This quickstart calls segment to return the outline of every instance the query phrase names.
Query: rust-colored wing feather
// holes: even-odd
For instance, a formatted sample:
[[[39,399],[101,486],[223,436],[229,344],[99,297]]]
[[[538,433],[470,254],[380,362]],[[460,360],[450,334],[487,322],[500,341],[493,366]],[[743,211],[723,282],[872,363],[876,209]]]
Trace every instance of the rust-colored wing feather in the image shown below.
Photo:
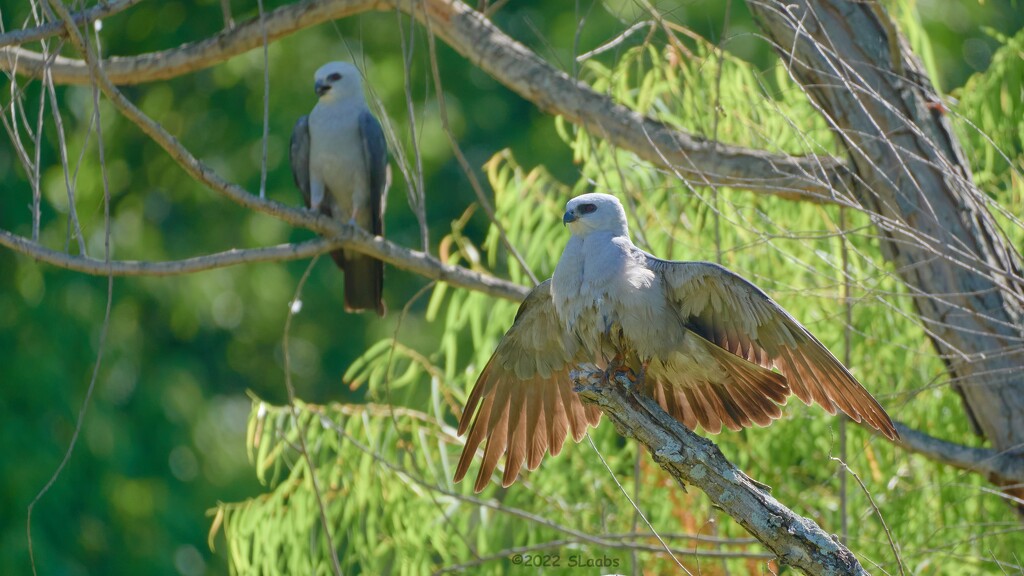
[[[592,406],[584,406],[573,391],[568,372],[575,366],[590,359],[558,322],[549,288],[550,279],[536,287],[525,299],[512,326],[503,337],[470,394],[459,425],[459,434],[469,433],[454,476],[456,483],[464,478],[480,445],[484,443],[483,458],[474,486],[476,493],[484,489],[503,455],[505,462],[502,485],[507,487],[515,481],[524,465],[530,470],[536,469],[546,454],[557,455],[570,432],[576,442],[580,441],[589,427],[598,424],[601,412]]]
[[[668,296],[688,329],[739,360],[726,363],[737,371],[731,381],[743,383],[740,388],[724,391],[714,385],[690,386],[681,391],[673,389],[661,391],[662,404],[678,412],[683,422],[696,420],[712,433],[723,425],[732,428],[779,417],[763,400],[784,400],[788,393],[771,382],[765,373],[774,368],[786,379],[782,383],[806,404],[817,403],[830,413],[841,410],[858,423],[863,422],[892,440],[898,436],[892,421],[881,406],[842,364],[803,326],[752,283],[716,264],[704,262],[674,262],[648,256],[648,265],[663,277]],[[688,407],[681,406],[683,398],[689,403]],[[722,421],[716,422],[715,413]]]

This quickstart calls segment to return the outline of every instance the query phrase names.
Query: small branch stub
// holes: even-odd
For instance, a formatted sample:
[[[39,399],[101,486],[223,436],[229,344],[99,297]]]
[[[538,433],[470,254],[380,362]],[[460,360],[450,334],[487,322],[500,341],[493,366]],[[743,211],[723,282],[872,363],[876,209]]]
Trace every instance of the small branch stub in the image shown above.
[[[662,410],[653,399],[634,392],[635,376],[630,372],[616,371],[610,379],[604,371],[592,365],[584,365],[570,374],[582,401],[600,407],[621,434],[639,441],[648,449],[655,461],[682,485],[690,484],[701,488],[716,505],[737,521],[779,558],[780,562],[814,575],[867,574],[852,552],[811,520],[798,515],[771,496],[765,486],[751,479],[725,458],[715,444],[689,430]]]

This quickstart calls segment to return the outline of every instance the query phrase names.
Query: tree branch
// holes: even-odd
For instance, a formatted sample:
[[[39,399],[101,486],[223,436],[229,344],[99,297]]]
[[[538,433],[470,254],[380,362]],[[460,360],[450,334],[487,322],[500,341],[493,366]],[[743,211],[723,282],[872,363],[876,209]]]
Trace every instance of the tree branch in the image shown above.
[[[66,36],[65,23],[55,21],[33,28],[22,29],[0,34],[0,47],[13,46],[19,46],[26,43],[37,41],[54,36]],[[75,26],[83,26],[113,15],[123,11],[137,4],[143,0],[112,0],[108,2],[101,2],[94,7],[72,14],[72,20]]]
[[[910,451],[921,455],[931,460],[952,466],[959,469],[979,473],[991,478],[998,478],[1003,481],[1024,484],[1024,457],[1012,451],[999,451],[990,449],[969,447],[942,440],[908,427],[900,423],[895,424],[901,437],[894,443]]]
[[[270,11],[264,21],[267,38],[272,41],[320,23],[372,10],[398,9],[422,21],[429,19],[430,29],[444,39],[451,47],[513,91],[551,115],[559,115],[651,163],[674,170],[699,185],[728,186],[795,199],[835,203],[834,191],[846,189],[850,175],[843,160],[823,155],[798,157],[712,142],[631,111],[557,69],[494,26],[486,17],[459,0],[426,0],[422,3],[388,2],[377,0],[307,0]],[[170,78],[212,66],[238,54],[261,46],[264,34],[255,18],[208,39],[163,51],[129,57],[112,57],[102,62],[113,84],[134,84]],[[20,48],[4,48],[0,50],[0,68],[40,78],[47,64],[41,54]],[[90,71],[84,61],[59,57],[49,66],[54,83],[88,83]]]
[[[715,505],[730,515],[779,558],[781,562],[795,567],[809,574],[867,574],[852,552],[809,519],[798,515],[780,503],[763,488],[728,461],[714,443],[697,435],[677,422],[660,408],[654,400],[629,390],[633,385],[625,375],[620,376],[621,382],[605,379],[603,371],[596,368],[572,372],[572,379],[583,402],[599,406],[621,434],[639,441],[646,447],[656,462],[683,486],[688,482],[701,488]]]
[[[410,250],[347,224],[340,224],[330,238],[320,238],[296,244],[288,244],[252,249],[236,249],[174,261],[155,262],[137,261],[107,261],[88,257],[71,255],[50,249],[28,239],[0,229],[0,244],[34,259],[62,268],[94,275],[133,276],[169,276],[186,274],[250,263],[294,260],[305,258],[342,248],[371,255],[398,268],[408,270],[426,278],[445,282],[451,285],[518,302],[525,298],[528,288],[496,277],[457,266],[446,264],[422,252]]]

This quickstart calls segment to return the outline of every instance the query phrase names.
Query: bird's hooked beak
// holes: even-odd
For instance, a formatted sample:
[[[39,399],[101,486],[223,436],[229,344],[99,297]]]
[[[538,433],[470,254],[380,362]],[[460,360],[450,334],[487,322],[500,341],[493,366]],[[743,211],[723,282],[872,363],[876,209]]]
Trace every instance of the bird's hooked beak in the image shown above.
[[[563,216],[563,226],[576,221],[578,217],[573,210],[567,210]]]
[[[331,89],[330,84],[320,80],[316,80],[314,88],[316,93],[318,97],[322,96]]]

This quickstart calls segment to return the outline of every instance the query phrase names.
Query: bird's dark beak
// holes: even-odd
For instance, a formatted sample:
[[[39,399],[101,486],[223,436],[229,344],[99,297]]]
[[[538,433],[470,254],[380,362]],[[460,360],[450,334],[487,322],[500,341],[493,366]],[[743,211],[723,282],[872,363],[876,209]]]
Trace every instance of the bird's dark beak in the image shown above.
[[[578,218],[574,212],[570,210],[565,212],[563,216],[563,225],[566,225],[577,220]]]
[[[321,96],[331,89],[330,85],[317,79],[314,89],[318,97]]]

